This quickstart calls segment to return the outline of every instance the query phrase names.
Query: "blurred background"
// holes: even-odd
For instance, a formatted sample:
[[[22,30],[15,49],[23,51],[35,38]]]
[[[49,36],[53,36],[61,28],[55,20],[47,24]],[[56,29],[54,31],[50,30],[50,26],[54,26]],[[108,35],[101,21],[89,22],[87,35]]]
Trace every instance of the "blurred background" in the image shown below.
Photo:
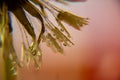
[[[90,18],[89,23],[90,24],[81,28],[81,31],[78,31],[73,28],[69,26],[67,26],[68,31],[69,31],[72,36],[72,40],[75,44],[74,46],[68,47],[64,47],[64,54],[62,55],[59,53],[55,53],[49,48],[44,44],[42,45],[41,46],[43,53],[43,58],[42,65],[40,69],[41,70],[36,70],[33,64],[32,64],[28,67],[19,68],[18,80],[120,80],[120,9],[119,0],[84,0],[86,1],[81,0],[83,1],[79,3],[72,3],[74,2],[68,3],[70,4],[66,6],[58,3],[53,2],[55,5],[62,9],[64,9],[71,12],[76,14],[76,15]],[[16,28],[13,33],[14,35],[14,41],[16,48],[19,48],[19,44],[18,44],[21,39],[19,35],[17,27],[14,28]],[[3,69],[1,68],[0,68],[1,71]],[[16,24],[17,23],[13,24],[16,25]]]

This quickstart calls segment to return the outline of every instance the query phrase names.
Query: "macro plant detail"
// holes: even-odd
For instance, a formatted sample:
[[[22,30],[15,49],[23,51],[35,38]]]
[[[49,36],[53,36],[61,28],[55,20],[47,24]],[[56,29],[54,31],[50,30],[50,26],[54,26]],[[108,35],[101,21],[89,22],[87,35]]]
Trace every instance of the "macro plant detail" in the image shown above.
[[[0,46],[5,63],[8,72],[5,73],[10,74],[14,74],[16,75],[17,70],[17,66],[23,67],[22,66],[22,62],[26,62],[27,66],[28,64],[29,66],[30,60],[33,60],[35,64],[35,65],[38,69],[41,63],[42,55],[42,54],[41,50],[39,46],[40,43],[44,42],[51,48],[55,51],[58,52],[63,53],[63,47],[61,46],[70,46],[75,44],[70,40],[71,38],[70,34],[69,33],[65,27],[64,23],[68,24],[74,28],[78,30],[80,30],[83,26],[88,24],[88,18],[85,18],[77,16],[69,12],[63,10],[53,5],[50,1],[46,0],[0,0]],[[11,14],[14,14],[18,21],[22,24],[22,28],[21,28],[23,32],[20,34],[23,34],[27,36],[26,39],[27,43],[24,40],[21,49],[21,60],[18,59],[13,43],[12,36],[13,36],[12,31],[15,29],[12,27]],[[27,13],[28,13],[32,16],[38,19],[40,23],[40,31],[38,36],[37,37],[32,24],[28,17]],[[54,18],[57,24],[55,24],[49,19],[49,15],[48,12],[50,12]],[[9,78],[12,75],[7,75],[7,76],[9,80],[14,80]],[[55,0],[57,1],[64,2],[63,0]],[[30,41],[28,41],[28,37],[30,36]]]

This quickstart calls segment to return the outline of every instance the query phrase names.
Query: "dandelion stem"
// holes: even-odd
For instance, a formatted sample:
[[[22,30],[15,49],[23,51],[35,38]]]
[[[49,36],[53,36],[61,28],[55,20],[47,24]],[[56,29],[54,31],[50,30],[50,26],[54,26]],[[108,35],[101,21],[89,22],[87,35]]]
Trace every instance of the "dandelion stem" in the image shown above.
[[[17,73],[16,68],[15,66],[14,68],[15,64],[11,58],[10,59],[11,56],[8,51],[10,50],[4,50],[4,49],[8,49],[9,48],[8,45],[11,45],[12,43],[9,44],[8,40],[7,42],[6,40],[4,44],[7,46],[5,46],[4,47],[2,51],[2,53],[4,57],[4,66],[5,76],[4,80],[17,80],[17,74],[16,76]],[[12,47],[14,46],[11,46],[10,51],[11,49],[14,53],[14,49]],[[9,39],[11,38],[12,39],[11,33],[10,35],[9,33],[8,37],[11,37]],[[10,40],[10,41],[11,41],[12,40]]]
[[[5,62],[5,80],[17,80],[17,75],[15,75],[11,72],[11,68],[13,65],[12,66],[12,61],[10,59],[6,59]]]

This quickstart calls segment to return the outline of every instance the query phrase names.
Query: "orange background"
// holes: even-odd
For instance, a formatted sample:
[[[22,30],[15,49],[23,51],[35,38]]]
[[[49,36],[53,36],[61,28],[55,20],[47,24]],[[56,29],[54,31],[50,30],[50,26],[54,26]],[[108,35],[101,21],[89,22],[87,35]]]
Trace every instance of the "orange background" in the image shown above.
[[[58,54],[60,53],[55,53],[50,49],[43,45],[42,44],[43,56],[43,61],[42,66],[40,70],[36,70],[32,64],[31,65],[30,67],[26,67],[19,69],[19,73],[18,80],[119,80],[120,78],[120,12],[119,8],[120,6],[117,0],[86,0],[86,2],[76,3],[69,3],[71,4],[67,6],[61,5],[63,4],[56,3],[56,5],[60,8],[70,11],[80,16],[82,16],[90,18],[89,23],[89,25],[82,28],[80,32],[69,26],[67,26],[67,27],[70,32],[72,36],[73,41],[75,45],[71,47],[66,47],[64,48],[65,52],[64,55]],[[14,34],[14,40],[16,48],[17,48],[18,44],[20,39],[21,40],[20,36],[18,36],[17,32],[17,28],[13,33],[16,33],[16,34]]]

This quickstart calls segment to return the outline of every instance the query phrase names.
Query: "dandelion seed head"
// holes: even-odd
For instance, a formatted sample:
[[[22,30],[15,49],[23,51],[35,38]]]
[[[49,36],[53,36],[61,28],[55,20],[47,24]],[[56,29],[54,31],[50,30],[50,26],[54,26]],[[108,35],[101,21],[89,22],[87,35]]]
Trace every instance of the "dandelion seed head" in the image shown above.
[[[9,57],[10,57],[9,59],[13,61],[11,62],[15,62],[15,64],[20,65],[21,62],[26,63],[27,67],[29,65],[31,60],[33,60],[36,67],[39,68],[40,64],[41,66],[42,58],[42,51],[39,44],[43,43],[42,42],[46,43],[46,45],[52,49],[54,50],[52,51],[58,52],[63,54],[64,51],[63,46],[70,46],[75,44],[71,41],[71,37],[65,26],[62,22],[64,22],[67,24],[68,24],[78,30],[80,30],[83,26],[88,24],[88,19],[81,17],[75,15],[69,12],[63,11],[65,10],[60,9],[52,4],[47,0],[0,0],[0,46],[2,49],[3,54],[5,58],[3,59],[7,60],[8,57],[6,55],[10,54]],[[21,34],[24,34],[26,37],[21,37],[24,39],[23,41],[21,49],[21,59],[19,60],[16,52],[14,47],[13,40],[13,35],[11,34],[14,29],[11,24],[12,22],[11,15],[8,13],[13,13],[19,22],[22,26]],[[33,17],[34,17],[39,21],[41,25],[40,26],[39,35],[35,33],[35,29],[34,31],[35,26],[32,25],[32,23],[29,18],[27,13],[28,13]],[[56,22],[56,24],[50,20],[48,12],[52,14]],[[29,37],[30,37],[30,39],[29,41],[27,37]],[[13,66],[17,67],[14,64],[13,65]],[[27,40],[27,45],[26,43]],[[25,39],[23,38],[27,38]]]

